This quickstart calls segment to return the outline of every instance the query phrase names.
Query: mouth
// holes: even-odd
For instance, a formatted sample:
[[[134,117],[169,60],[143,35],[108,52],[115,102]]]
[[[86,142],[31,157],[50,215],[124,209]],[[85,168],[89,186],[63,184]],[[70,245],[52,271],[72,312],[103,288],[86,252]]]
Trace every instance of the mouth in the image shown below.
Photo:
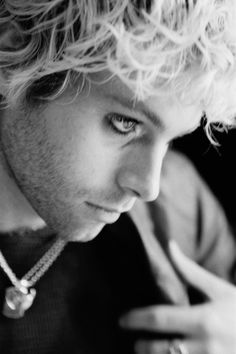
[[[88,202],[86,202],[87,205],[95,209],[104,211],[105,212],[110,213],[114,213],[118,214],[122,213],[120,211],[115,209],[109,208],[95,204]]]
[[[106,224],[112,223],[118,220],[120,213],[119,211],[115,209],[109,208],[99,205],[88,202],[86,202],[86,204],[92,212],[92,217],[96,219],[97,221],[102,222]]]
[[[113,213],[120,214],[127,212],[131,210],[135,202],[135,200],[133,200],[129,202],[129,204],[127,203],[125,207],[117,208],[112,208],[105,206],[92,203],[88,202],[86,202],[86,204],[93,208],[97,209],[98,210],[103,210],[105,212],[113,214]]]

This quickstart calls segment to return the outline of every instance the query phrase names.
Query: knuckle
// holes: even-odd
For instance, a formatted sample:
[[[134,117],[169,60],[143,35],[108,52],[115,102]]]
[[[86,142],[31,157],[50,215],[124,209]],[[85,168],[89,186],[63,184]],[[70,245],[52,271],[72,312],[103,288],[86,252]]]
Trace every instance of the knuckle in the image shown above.
[[[148,325],[152,328],[154,329],[159,328],[160,322],[158,315],[155,311],[153,311],[149,313],[148,318]]]
[[[214,312],[213,309],[209,308],[208,309],[204,311],[201,323],[201,330],[206,337],[212,337],[210,336],[214,333],[216,324],[217,322],[218,321]]]
[[[171,319],[169,315],[166,312],[159,309],[155,311],[155,325],[157,329],[164,330],[168,329],[171,323]]]

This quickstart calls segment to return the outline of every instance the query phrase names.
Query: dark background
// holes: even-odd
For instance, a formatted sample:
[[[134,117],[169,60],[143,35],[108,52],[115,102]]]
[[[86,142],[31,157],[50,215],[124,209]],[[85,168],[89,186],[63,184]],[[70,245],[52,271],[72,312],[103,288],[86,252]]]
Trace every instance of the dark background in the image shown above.
[[[197,168],[200,173],[223,206],[230,221],[236,226],[236,214],[235,210],[236,196],[236,161],[235,157],[236,143],[236,129],[226,132],[214,132],[214,135],[221,146],[216,147],[211,144],[206,135],[203,128],[199,128],[193,133],[183,138],[178,139],[174,141],[173,146],[176,149],[181,151],[189,157]]]

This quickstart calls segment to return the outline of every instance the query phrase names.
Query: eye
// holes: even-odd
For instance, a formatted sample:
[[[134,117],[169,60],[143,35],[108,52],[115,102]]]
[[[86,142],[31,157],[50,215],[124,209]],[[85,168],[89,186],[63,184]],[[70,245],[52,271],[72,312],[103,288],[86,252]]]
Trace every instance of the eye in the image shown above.
[[[112,129],[119,134],[124,135],[128,135],[132,133],[136,133],[138,128],[138,127],[141,123],[135,119],[127,117],[122,115],[116,114],[110,114],[108,117],[109,124]]]

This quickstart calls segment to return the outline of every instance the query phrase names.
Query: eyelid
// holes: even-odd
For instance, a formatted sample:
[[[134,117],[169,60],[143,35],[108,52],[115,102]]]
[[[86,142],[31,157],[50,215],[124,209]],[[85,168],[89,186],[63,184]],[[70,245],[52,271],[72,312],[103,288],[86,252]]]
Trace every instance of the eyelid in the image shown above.
[[[138,124],[142,123],[137,119],[133,117],[125,115],[126,114],[118,113],[110,113],[109,116],[112,117],[117,118],[115,117],[121,118],[128,121],[132,121]]]
[[[128,136],[135,133],[138,126],[142,124],[142,122],[141,122],[135,118],[119,113],[112,113],[108,114],[108,122],[110,126],[110,128],[114,130],[117,133],[124,136]],[[116,126],[114,122],[117,119],[115,118],[119,118],[124,120],[125,121],[131,122],[135,125],[126,131],[119,130]]]

